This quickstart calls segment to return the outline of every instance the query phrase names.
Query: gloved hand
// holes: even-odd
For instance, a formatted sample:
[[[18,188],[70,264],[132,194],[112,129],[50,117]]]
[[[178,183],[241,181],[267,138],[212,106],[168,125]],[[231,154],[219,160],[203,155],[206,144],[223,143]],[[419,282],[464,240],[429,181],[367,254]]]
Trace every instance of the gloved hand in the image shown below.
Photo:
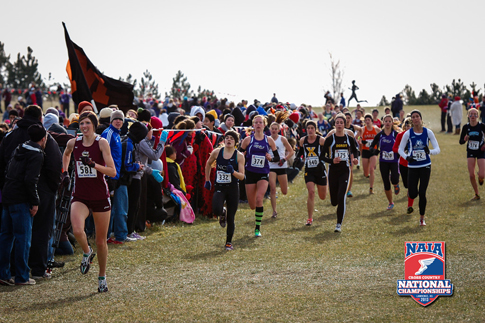
[[[281,159],[280,160],[278,163],[278,167],[279,165],[280,167],[284,165],[283,164],[287,161],[286,160],[285,158]]]
[[[168,131],[164,131],[166,130],[162,131],[160,138],[161,143],[162,142],[166,142],[168,137]]]
[[[92,158],[86,156],[82,156],[81,158],[81,162],[85,165],[89,166],[94,168],[95,167],[95,163],[92,159]]]
[[[230,173],[231,174],[235,173],[234,172],[234,169],[232,165],[227,165],[226,168],[226,172]]]
[[[412,157],[414,156],[409,156],[405,159],[409,162],[412,163],[412,162],[416,162],[416,160]]]
[[[63,187],[67,187],[70,183],[70,177],[68,172],[66,171],[64,171],[61,175],[61,186]]]
[[[206,181],[204,185],[204,188],[208,190],[211,190],[211,183],[210,181]]]
[[[187,145],[187,149],[191,155],[193,152],[193,148],[190,144],[188,147]]]
[[[425,153],[429,155],[430,154],[430,150],[428,146],[425,146],[424,149]]]
[[[367,144],[367,140],[362,140],[361,143],[362,141],[362,145],[366,145]]]
[[[159,170],[153,169],[152,171],[152,175],[158,183],[161,183],[163,180],[163,176],[161,175]]]

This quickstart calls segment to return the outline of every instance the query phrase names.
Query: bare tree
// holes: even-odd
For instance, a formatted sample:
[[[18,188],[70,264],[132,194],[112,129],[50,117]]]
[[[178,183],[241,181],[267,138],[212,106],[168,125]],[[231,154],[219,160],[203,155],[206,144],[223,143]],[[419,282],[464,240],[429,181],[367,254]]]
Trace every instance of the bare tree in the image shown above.
[[[332,81],[332,87],[333,97],[336,103],[337,101],[338,103],[338,99],[340,96],[341,91],[342,93],[342,87],[344,72],[341,68],[340,61],[340,60],[335,61],[331,53],[329,52],[330,59],[331,65],[331,70],[330,74]]]

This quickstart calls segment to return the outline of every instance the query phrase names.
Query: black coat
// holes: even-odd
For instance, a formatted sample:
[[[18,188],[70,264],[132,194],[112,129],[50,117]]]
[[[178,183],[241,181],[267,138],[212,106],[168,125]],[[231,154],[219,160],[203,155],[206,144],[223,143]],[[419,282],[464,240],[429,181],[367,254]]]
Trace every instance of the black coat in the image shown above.
[[[5,174],[8,163],[16,147],[30,139],[27,130],[30,125],[35,124],[42,124],[40,121],[29,116],[26,116],[18,121],[17,124],[18,128],[10,132],[2,141],[0,148],[0,188],[3,188],[5,181]],[[47,186],[50,191],[54,193],[57,191],[60,182],[60,178],[62,167],[62,157],[57,143],[49,133],[48,136],[46,146],[44,150],[45,154],[44,163],[41,172],[39,183]]]

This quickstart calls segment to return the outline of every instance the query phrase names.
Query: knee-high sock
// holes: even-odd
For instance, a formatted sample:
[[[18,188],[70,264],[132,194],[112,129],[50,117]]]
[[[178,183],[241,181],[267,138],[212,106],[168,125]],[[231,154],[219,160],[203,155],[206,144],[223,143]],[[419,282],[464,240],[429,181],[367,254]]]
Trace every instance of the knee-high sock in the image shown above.
[[[262,206],[260,207],[256,207],[255,213],[256,221],[256,229],[260,229],[261,222],[263,215],[263,208]]]

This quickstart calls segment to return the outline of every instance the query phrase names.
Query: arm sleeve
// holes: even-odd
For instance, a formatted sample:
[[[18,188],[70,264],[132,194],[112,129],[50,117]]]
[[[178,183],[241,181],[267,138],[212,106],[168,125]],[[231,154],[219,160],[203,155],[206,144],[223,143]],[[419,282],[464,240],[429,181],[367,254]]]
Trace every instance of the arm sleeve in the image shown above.
[[[277,149],[273,151],[272,152],[274,157],[272,158],[271,162],[278,162],[280,161],[280,157]]]
[[[351,152],[353,155],[355,159],[357,155],[357,146],[355,138],[351,137],[349,137],[349,140]]]
[[[138,171],[139,167],[139,165],[133,162],[133,146],[131,142],[127,142],[125,155],[124,166],[126,171],[129,172],[134,172]]]
[[[462,131],[461,132],[459,141],[460,145],[466,144],[465,143],[466,141],[464,139],[467,133],[466,128],[467,130],[467,126],[466,124],[462,127]]]
[[[399,144],[400,144],[402,137],[402,135],[398,134],[396,137],[395,143],[394,143],[393,147],[393,151],[394,153],[398,153]]]
[[[430,155],[436,155],[440,153],[440,148],[435,136],[433,132],[429,129],[427,129],[428,133],[428,137],[433,147],[434,148],[430,150]]]
[[[303,156],[304,152],[304,147],[305,146],[301,145],[298,151],[295,155],[295,158],[301,158],[299,157]]]
[[[26,186],[28,189],[27,196],[28,194],[29,203],[32,205],[39,205],[40,200],[39,199],[37,187],[38,181],[39,181],[40,173],[44,160],[44,153],[37,153],[31,157],[26,163],[26,165],[30,165],[26,169],[24,176],[24,181],[27,185]]]
[[[322,147],[322,154],[321,159],[327,163],[332,164],[333,162],[332,158],[330,158],[330,144],[332,140],[333,142],[333,135],[325,140],[324,144]]]
[[[402,137],[401,142],[399,146],[398,152],[401,157],[405,159],[408,157],[408,153],[407,155],[404,150],[406,147],[407,143],[409,139],[409,131],[406,131]]]

